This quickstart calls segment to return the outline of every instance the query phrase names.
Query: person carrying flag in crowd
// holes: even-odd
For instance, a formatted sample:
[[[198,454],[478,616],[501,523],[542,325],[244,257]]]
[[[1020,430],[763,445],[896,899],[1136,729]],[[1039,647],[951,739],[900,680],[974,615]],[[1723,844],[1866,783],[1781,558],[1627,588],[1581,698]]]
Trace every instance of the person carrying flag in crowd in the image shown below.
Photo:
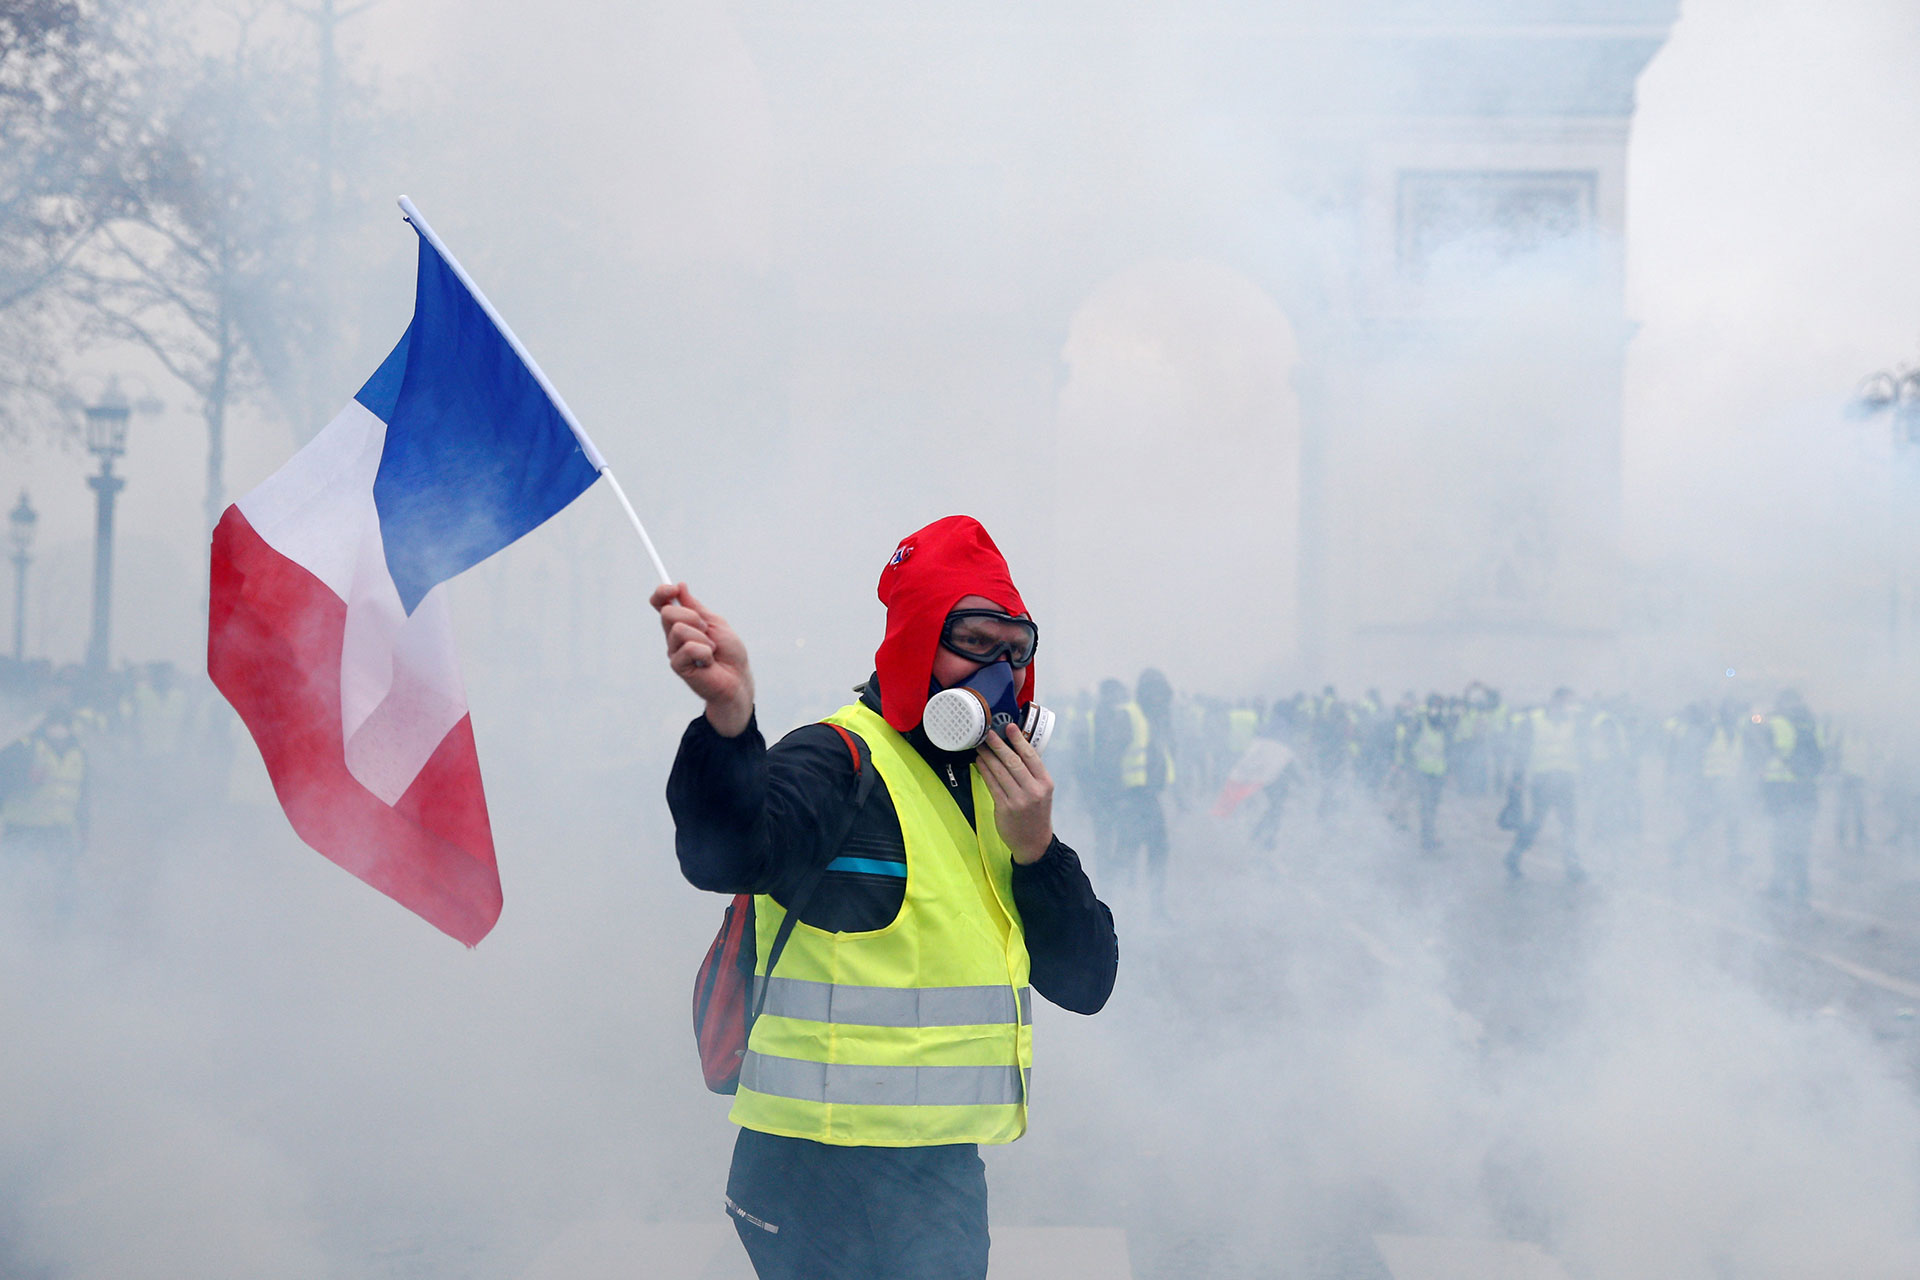
[[[745,643],[681,584],[654,590],[671,668],[706,704],[684,733],[667,789],[682,872],[697,889],[754,894],[764,1008],[751,1024],[731,1118],[740,1126],[727,1187],[727,1209],[759,1276],[812,1280],[878,1277],[977,1279],[988,1272],[986,1185],[977,1145],[1011,1142],[1026,1130],[1031,1046],[1031,988],[1063,1008],[1091,1015],[1105,1005],[1118,969],[1114,927],[1074,852],[1054,834],[1049,770],[1018,724],[1034,700],[1038,632],[997,548],[976,520],[954,515],[903,538],[879,578],[887,629],[857,701],[767,747],[759,729]],[[931,701],[956,691],[1013,718],[1003,732],[986,720],[978,747],[942,748],[925,721]],[[791,904],[800,916],[772,976],[764,971],[770,943]],[[855,781],[869,760],[878,777],[865,803],[854,807]]]

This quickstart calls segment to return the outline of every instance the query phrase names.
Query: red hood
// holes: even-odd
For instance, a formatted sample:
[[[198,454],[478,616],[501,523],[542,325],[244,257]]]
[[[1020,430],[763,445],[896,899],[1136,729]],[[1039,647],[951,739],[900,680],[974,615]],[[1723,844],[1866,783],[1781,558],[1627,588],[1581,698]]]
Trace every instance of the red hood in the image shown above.
[[[959,600],[969,595],[982,596],[1012,615],[1027,613],[1002,554],[982,526],[969,516],[947,516],[902,539],[879,578],[878,597],[887,608],[886,634],[874,657],[885,720],[902,734],[919,724],[924,710],[943,621]],[[1030,666],[1021,701],[1033,698],[1035,683]]]

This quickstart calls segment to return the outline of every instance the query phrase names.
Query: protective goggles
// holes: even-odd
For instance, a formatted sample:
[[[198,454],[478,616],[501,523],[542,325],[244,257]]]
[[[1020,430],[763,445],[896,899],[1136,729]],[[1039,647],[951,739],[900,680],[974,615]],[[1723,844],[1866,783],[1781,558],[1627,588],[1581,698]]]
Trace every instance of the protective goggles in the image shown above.
[[[1024,667],[1032,661],[1037,649],[1038,636],[1037,627],[1032,621],[994,610],[969,609],[954,611],[947,616],[941,632],[941,643],[944,648],[970,661],[985,663],[1005,658],[1015,667]]]

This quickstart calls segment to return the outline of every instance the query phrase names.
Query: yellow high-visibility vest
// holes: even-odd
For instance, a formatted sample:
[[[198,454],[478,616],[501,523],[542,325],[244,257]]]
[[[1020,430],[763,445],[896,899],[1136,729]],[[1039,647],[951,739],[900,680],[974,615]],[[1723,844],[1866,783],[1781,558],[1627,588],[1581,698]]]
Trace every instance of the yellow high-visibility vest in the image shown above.
[[[1128,716],[1130,727],[1130,738],[1128,746],[1121,759],[1120,779],[1122,788],[1145,788],[1150,782],[1148,765],[1151,726],[1143,710],[1135,702],[1128,702],[1121,708]],[[1175,765],[1171,752],[1164,749],[1163,743],[1161,786],[1171,786],[1175,780]]]
[[[1730,779],[1738,776],[1741,757],[1740,742],[1736,736],[1728,732],[1724,727],[1716,726],[1711,739],[1703,754],[1702,765],[1702,776],[1709,778]]]
[[[1228,715],[1228,749],[1236,758],[1250,747],[1258,729],[1259,716],[1252,708],[1233,708]]]
[[[145,682],[136,686],[127,709],[138,754],[148,759],[171,759],[178,755],[186,745],[188,706],[184,691],[176,687],[163,694]]]
[[[1411,748],[1409,752],[1410,762],[1417,772],[1431,776],[1441,776],[1447,772],[1447,740],[1444,731],[1422,716],[1412,735]]]
[[[44,739],[34,738],[29,787],[10,798],[0,808],[0,822],[7,826],[43,829],[78,828],[80,802],[86,769],[85,752],[77,743],[70,744],[65,753],[55,751]]]
[[[1123,788],[1139,788],[1148,785],[1147,766],[1150,726],[1145,714],[1137,704],[1130,701],[1121,708],[1129,719],[1131,733],[1129,744],[1121,759],[1121,784]]]
[[[1763,782],[1806,782],[1815,780],[1812,776],[1802,777],[1796,773],[1792,760],[1799,742],[1799,731],[1789,717],[1777,714],[1767,717],[1773,750],[1767,762],[1763,775]],[[1814,743],[1824,749],[1817,726],[1812,729]]]
[[[1550,773],[1575,774],[1579,769],[1578,740],[1578,721],[1571,711],[1563,721],[1555,722],[1543,708],[1535,708],[1530,715],[1532,737],[1529,772],[1535,775]]]
[[[1606,763],[1625,756],[1627,752],[1624,728],[1610,712],[1602,710],[1595,713],[1590,722],[1589,755],[1594,762]]]
[[[945,785],[906,740],[866,706],[854,703],[828,718],[863,739],[892,801],[904,839],[907,871],[903,903],[894,921],[878,930],[834,933],[797,922],[770,983],[764,967],[786,911],[768,895],[755,898],[759,970],[753,997],[766,990],[764,1009],[752,1027],[730,1118],[747,1129],[836,1145],[900,1147],[1013,1141],[1025,1131],[1032,1052],[1029,958],[1012,893],[1012,853],[996,829],[992,797],[976,770],[970,770],[975,824],[971,829]]]

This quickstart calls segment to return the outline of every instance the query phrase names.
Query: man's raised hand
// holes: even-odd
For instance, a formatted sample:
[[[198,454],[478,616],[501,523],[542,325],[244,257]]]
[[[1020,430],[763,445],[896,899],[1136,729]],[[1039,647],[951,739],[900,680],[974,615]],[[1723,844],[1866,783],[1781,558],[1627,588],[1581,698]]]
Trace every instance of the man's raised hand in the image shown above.
[[[976,754],[976,766],[994,802],[996,828],[1019,864],[1031,864],[1040,860],[1052,843],[1051,804],[1054,786],[1038,751],[1034,749],[1018,726],[1008,725],[1004,738],[999,729],[991,729]]]
[[[744,731],[752,715],[754,699],[753,682],[744,645],[724,618],[702,605],[682,583],[655,587],[649,602],[660,613],[670,667],[706,704],[706,719],[724,737],[733,737]]]

